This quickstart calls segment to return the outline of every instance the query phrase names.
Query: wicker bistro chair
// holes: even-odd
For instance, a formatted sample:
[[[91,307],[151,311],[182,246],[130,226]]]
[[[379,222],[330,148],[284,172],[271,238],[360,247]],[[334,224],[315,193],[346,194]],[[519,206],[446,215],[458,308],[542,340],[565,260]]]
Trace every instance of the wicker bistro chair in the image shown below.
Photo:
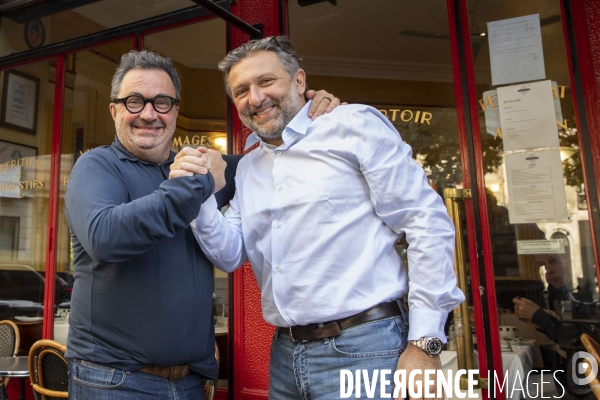
[[[20,344],[20,339],[19,330],[16,324],[9,320],[2,320],[0,323],[0,357],[12,357],[17,355]],[[4,379],[0,378],[0,393],[4,393],[8,384],[8,378]]]
[[[590,336],[586,334],[582,334],[580,338],[587,352],[591,354],[595,359],[599,366],[600,364],[600,345]],[[600,400],[600,381],[596,375],[589,384],[596,399]],[[586,374],[593,373],[592,366],[588,363]]]
[[[46,400],[62,398],[68,398],[68,365],[64,355],[67,346],[52,340],[43,339],[34,343],[29,352],[28,364],[31,383],[34,395],[37,400]]]

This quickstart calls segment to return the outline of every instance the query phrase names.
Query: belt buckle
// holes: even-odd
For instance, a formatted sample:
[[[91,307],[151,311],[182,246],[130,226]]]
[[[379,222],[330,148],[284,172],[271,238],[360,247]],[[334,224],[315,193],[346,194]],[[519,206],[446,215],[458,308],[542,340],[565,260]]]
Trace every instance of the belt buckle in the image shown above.
[[[171,365],[170,370],[168,380],[171,381],[173,380],[174,368],[176,367],[172,366]]]
[[[293,336],[292,327],[290,327],[289,330],[289,335],[293,342],[296,342],[296,340]]]

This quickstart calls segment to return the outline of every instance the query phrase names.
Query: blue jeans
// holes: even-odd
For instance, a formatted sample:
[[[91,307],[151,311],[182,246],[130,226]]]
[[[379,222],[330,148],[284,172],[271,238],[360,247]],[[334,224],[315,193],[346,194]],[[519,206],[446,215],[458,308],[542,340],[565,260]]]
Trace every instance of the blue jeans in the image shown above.
[[[204,391],[205,379],[195,372],[191,372],[182,379],[170,381],[166,378],[137,371],[125,371],[81,360],[69,359],[69,399],[74,400],[130,400],[163,399],[183,400],[193,399],[204,400]]]
[[[387,389],[386,393],[393,394],[393,377],[400,354],[407,347],[408,323],[407,314],[374,321],[343,330],[340,336],[326,339],[304,342],[293,342],[289,335],[276,332],[273,338],[271,348],[269,399],[274,400],[296,399],[301,400],[327,400],[340,398],[341,382],[350,382],[341,378],[341,369],[349,370],[354,378],[354,388],[357,382],[355,370],[367,370],[371,384],[374,370],[386,369],[392,371],[385,378],[390,384],[384,384]],[[360,393],[362,398],[368,398],[362,371],[361,372]],[[380,395],[381,378],[378,374],[374,394],[377,399]],[[355,398],[356,390],[349,398]]]

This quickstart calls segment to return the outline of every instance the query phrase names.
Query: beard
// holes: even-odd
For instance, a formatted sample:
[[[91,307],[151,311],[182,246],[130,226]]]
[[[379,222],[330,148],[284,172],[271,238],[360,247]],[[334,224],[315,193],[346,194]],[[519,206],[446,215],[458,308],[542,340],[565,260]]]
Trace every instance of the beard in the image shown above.
[[[173,137],[176,127],[174,123],[168,126],[164,123],[158,120],[150,121],[145,121],[138,119],[130,123],[123,121],[117,126],[117,136],[122,145],[133,155],[142,160],[159,164],[165,161],[169,156]],[[134,127],[158,128],[163,130],[162,134],[157,136],[149,135],[138,135],[134,134]]]
[[[290,90],[282,99],[266,99],[258,106],[250,106],[248,110],[243,113],[239,113],[240,120],[249,128],[253,130],[261,139],[268,140],[281,139],[282,133],[285,128],[296,115],[303,106],[301,97],[297,95],[297,93],[295,85]],[[269,119],[264,121],[258,122],[253,119],[254,114],[257,110],[266,108],[271,107],[279,108],[279,112],[277,112]]]

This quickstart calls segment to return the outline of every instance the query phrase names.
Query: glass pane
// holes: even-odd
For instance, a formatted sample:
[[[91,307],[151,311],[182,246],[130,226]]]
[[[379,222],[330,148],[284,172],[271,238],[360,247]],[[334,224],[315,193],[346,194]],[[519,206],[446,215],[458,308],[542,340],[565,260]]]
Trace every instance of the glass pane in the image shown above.
[[[57,244],[57,259],[56,270],[58,275],[72,286],[74,271],[70,232],[65,214],[65,194],[70,173],[77,158],[86,151],[102,145],[110,145],[114,140],[115,135],[114,122],[109,112],[111,80],[122,54],[132,49],[132,41],[126,40],[70,54],[66,58],[66,72],[64,99],[61,166],[59,185],[59,206]],[[54,339],[66,345],[68,330],[68,318],[70,311],[70,296],[57,300],[57,318],[55,318]]]
[[[325,88],[343,101],[362,103],[376,107],[395,125],[404,140],[412,146],[414,159],[425,168],[432,185],[440,192],[447,187],[461,187],[462,179],[449,39],[445,5],[435,1],[414,1],[392,2],[379,0],[370,2],[346,1],[334,7],[326,2],[302,8],[290,1],[290,32],[307,74],[309,87],[314,89]]]
[[[481,133],[493,258],[502,342],[504,368],[522,352],[531,352],[532,358],[521,360],[525,372],[545,370],[560,371],[555,376],[566,392],[565,398],[593,398],[588,385],[575,385],[571,362],[576,352],[584,349],[578,337],[583,333],[590,333],[592,324],[600,324],[600,317],[594,304],[598,299],[598,286],[593,259],[590,227],[577,134],[566,52],[558,0],[513,0],[501,2],[483,0],[470,5],[471,33],[477,84]],[[531,118],[546,118],[550,128],[531,131],[539,139],[533,148],[512,132],[516,129],[523,129],[525,121]],[[517,89],[529,92],[530,97],[545,89],[536,106],[526,110],[508,103]],[[557,383],[545,386],[544,396],[561,396],[563,390]],[[511,63],[521,62],[516,54],[531,61],[517,71],[511,69]],[[522,51],[524,42],[529,46],[530,58]],[[518,112],[524,117],[513,117],[510,112]],[[546,172],[532,176],[533,170]],[[529,378],[523,385],[532,385]],[[502,74],[503,68],[512,72]]]
[[[4,40],[0,40],[0,57],[45,45],[51,44],[116,27],[197,5],[192,0],[155,0],[151,2],[140,0],[122,1],[114,0],[95,1],[83,6],[75,7],[75,1],[71,8],[67,8],[70,2],[44,2],[25,9],[7,13],[0,18],[0,35]],[[38,19],[31,20],[31,14],[33,10],[40,11],[43,16]]]
[[[20,355],[27,355],[30,346],[41,337],[42,313],[44,302],[44,289],[47,247],[48,203],[51,161],[50,157],[54,93],[54,60],[24,65],[14,69],[6,70],[1,73],[2,93],[0,123],[0,319],[10,319],[17,323],[21,330]],[[56,299],[68,294],[68,285],[62,278],[56,277]]]
[[[227,154],[226,100],[222,75],[217,69],[217,64],[225,54],[225,23],[220,20],[211,20],[147,36],[143,40],[146,47],[164,56],[172,58],[182,77],[182,86],[180,107],[173,142],[173,150],[178,151],[187,146],[203,146],[220,150],[223,154]],[[213,306],[216,342],[219,352],[219,374],[218,387],[227,388],[229,383],[228,367],[229,363],[228,313],[229,301],[228,275],[214,268],[214,283]],[[195,49],[192,53],[191,48]]]
[[[301,7],[295,2],[289,2],[290,32],[307,74],[308,86],[313,89],[325,89],[345,101],[370,105],[378,109],[389,119],[413,150],[413,157],[425,170],[431,185],[442,196],[445,189],[462,188],[462,172],[447,14],[445,2],[419,0],[395,2],[380,0],[369,1],[347,0],[333,5],[327,2]],[[469,326],[473,327],[472,314],[466,314],[463,320],[450,314],[446,326],[446,333],[449,339],[444,368],[457,363],[456,340],[457,333],[464,337],[470,336]],[[395,247],[403,258],[404,265],[408,265],[406,244],[401,242]],[[459,200],[459,223],[464,214]],[[468,272],[468,258],[464,268]],[[470,282],[466,291],[470,292]],[[469,349],[469,357],[474,353]]]

